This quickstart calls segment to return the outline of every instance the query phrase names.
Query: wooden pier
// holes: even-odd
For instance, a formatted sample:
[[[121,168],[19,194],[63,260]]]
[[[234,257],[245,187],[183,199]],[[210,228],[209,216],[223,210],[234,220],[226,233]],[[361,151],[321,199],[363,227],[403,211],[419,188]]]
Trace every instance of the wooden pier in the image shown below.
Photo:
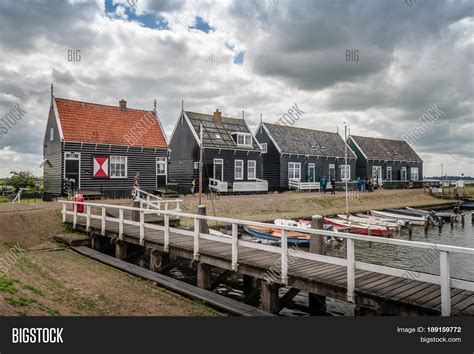
[[[101,249],[103,242],[115,244],[115,254],[117,258],[126,259],[129,249],[140,247],[150,253],[150,269],[160,272],[176,259],[186,259],[192,261],[197,271],[197,286],[210,291],[232,274],[242,275],[247,303],[259,303],[255,299],[256,294],[260,296],[262,310],[277,314],[300,290],[309,292],[310,314],[322,314],[326,312],[325,298],[329,297],[355,304],[356,315],[386,314],[399,315],[474,315],[474,282],[451,278],[449,268],[449,254],[474,255],[474,249],[468,248],[411,241],[358,235],[313,229],[305,230],[313,239],[325,236],[336,236],[345,239],[347,252],[346,259],[307,252],[290,246],[285,241],[287,231],[303,232],[295,227],[280,226],[248,221],[185,213],[167,208],[163,210],[78,202],[63,202],[63,222],[70,224],[73,229],[89,233],[92,238],[92,247],[97,250]],[[440,254],[440,276],[355,261],[356,242],[375,242],[434,251]],[[268,245],[241,240],[238,236],[239,225],[269,226],[281,229],[283,242],[278,246]],[[233,236],[223,237],[200,232],[203,221],[213,221],[229,224]],[[169,220],[176,217],[193,219],[194,230],[180,229],[170,226]],[[164,220],[164,226],[145,222],[146,214],[160,215]],[[211,274],[211,267],[220,268],[221,274],[214,280]],[[109,217],[108,209],[118,210],[118,217]],[[281,298],[279,292],[283,286],[289,289]],[[78,204],[84,205],[84,213],[77,213]],[[135,220],[125,218],[124,215],[136,215]]]

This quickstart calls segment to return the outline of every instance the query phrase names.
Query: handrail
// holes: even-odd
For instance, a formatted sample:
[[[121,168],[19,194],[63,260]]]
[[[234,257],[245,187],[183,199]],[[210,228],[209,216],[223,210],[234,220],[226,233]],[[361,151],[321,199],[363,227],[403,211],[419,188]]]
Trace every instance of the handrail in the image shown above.
[[[199,240],[203,239],[232,244],[232,269],[236,270],[238,266],[238,245],[245,247],[277,253],[281,254],[281,283],[288,285],[288,256],[318,261],[347,267],[347,300],[354,303],[356,281],[355,274],[356,269],[400,277],[407,277],[406,270],[355,261],[355,241],[365,241],[424,249],[436,249],[440,254],[440,274],[436,275],[424,273],[418,273],[417,280],[441,286],[441,315],[451,315],[451,287],[455,287],[463,290],[474,291],[474,282],[451,278],[449,267],[449,253],[474,255],[474,248],[446,245],[442,245],[417,241],[383,238],[317,229],[303,229],[296,227],[212,216],[194,214],[173,210],[155,210],[115,205],[108,205],[88,202],[62,201],[63,222],[66,222],[66,215],[73,215],[73,228],[75,228],[79,217],[86,217],[86,231],[89,231],[91,218],[100,219],[102,235],[105,235],[105,228],[107,220],[119,223],[119,239],[123,238],[123,224],[139,226],[140,230],[140,244],[144,246],[145,228],[154,229],[164,231],[164,249],[168,251],[170,230],[176,233],[194,238],[193,256],[196,260],[199,256]],[[282,237],[285,241],[288,230],[313,235],[338,237],[347,239],[347,254],[345,259],[289,249],[286,242],[282,242],[279,247],[238,240],[237,225],[243,225],[270,227],[281,230]],[[232,224],[232,238],[228,239],[200,232],[200,220],[206,220]],[[169,216],[175,216],[193,219],[194,230],[191,231],[169,227]],[[144,222],[145,214],[152,214],[163,215],[165,220],[165,227]],[[123,220],[123,210],[139,211],[140,221]],[[119,218],[106,217],[106,208],[119,209]],[[100,216],[91,214],[91,207],[101,208],[102,212]],[[77,205],[86,205],[86,213],[77,213]],[[73,212],[67,211],[67,204],[73,205]]]

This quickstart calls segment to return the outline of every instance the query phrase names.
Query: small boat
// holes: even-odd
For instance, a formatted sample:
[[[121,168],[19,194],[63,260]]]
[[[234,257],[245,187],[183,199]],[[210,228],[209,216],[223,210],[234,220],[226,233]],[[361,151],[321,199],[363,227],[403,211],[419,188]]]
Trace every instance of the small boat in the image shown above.
[[[460,201],[459,208],[462,210],[474,210],[474,201],[462,201],[461,203]]]
[[[404,227],[409,222],[402,220],[397,220],[379,217],[373,216],[374,215],[362,214],[359,213],[355,216],[365,219],[371,219],[382,223],[386,222],[390,222],[395,223],[400,226]]]
[[[245,231],[252,236],[259,238],[275,241],[281,241],[281,230],[276,228],[268,227],[253,226],[249,225],[242,225]],[[308,244],[310,241],[310,235],[302,233],[287,231],[287,239],[288,243],[293,244]]]
[[[364,235],[379,236],[383,236],[387,237],[393,236],[393,228],[379,226],[367,224],[363,224],[348,222],[346,220],[329,218],[324,218],[324,223],[327,224],[333,225],[335,229],[349,229],[349,232],[352,233]]]
[[[379,217],[381,217],[394,220],[400,220],[407,221],[414,225],[424,225],[425,221],[426,221],[426,217],[415,216],[405,215],[394,213],[382,211],[371,210],[371,215]]]
[[[400,228],[401,225],[396,222],[392,220],[383,220],[372,218],[365,218],[352,215],[349,214],[347,218],[345,214],[339,214],[337,215],[340,219],[344,220],[348,220],[352,222],[363,224],[367,224],[379,226],[384,227],[396,228]]]

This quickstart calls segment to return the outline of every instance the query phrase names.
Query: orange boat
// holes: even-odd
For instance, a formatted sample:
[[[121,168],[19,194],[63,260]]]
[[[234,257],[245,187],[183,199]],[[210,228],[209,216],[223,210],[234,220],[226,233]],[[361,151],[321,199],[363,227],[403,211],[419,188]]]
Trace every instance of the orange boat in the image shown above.
[[[255,237],[276,241],[280,241],[281,237],[281,230],[276,228],[244,225],[244,230],[249,234]],[[287,237],[288,243],[299,244],[305,243],[309,243],[310,239],[310,235],[302,233],[297,232],[287,231]]]

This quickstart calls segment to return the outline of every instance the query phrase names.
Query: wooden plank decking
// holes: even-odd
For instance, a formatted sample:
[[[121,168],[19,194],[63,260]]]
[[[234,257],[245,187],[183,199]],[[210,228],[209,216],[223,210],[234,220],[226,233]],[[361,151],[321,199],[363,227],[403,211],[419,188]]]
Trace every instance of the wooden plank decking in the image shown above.
[[[355,294],[357,304],[372,308],[376,311],[383,309],[383,313],[400,314],[416,314],[437,315],[441,314],[441,293],[440,286],[423,282],[361,270],[356,270]],[[288,264],[288,286],[345,301],[346,297],[347,271],[346,267],[306,259],[294,258]],[[280,274],[280,254],[243,247],[238,245],[238,272],[261,279],[271,279],[278,283]],[[199,245],[199,262],[224,269],[231,270],[232,252],[230,244],[201,239]],[[474,293],[467,290],[451,289],[452,315],[474,315]],[[193,238],[175,233],[171,229],[169,249],[170,254],[179,257],[193,259]],[[147,228],[145,224],[145,247],[163,251],[164,237],[164,232]],[[139,226],[125,224],[123,231],[123,241],[134,244],[139,244]],[[105,237],[117,239],[119,231],[118,223],[107,220]],[[101,220],[93,219],[90,226],[91,235],[101,236]],[[85,222],[84,218],[79,218],[76,226],[77,230],[85,231]],[[69,215],[67,222],[71,223]]]

